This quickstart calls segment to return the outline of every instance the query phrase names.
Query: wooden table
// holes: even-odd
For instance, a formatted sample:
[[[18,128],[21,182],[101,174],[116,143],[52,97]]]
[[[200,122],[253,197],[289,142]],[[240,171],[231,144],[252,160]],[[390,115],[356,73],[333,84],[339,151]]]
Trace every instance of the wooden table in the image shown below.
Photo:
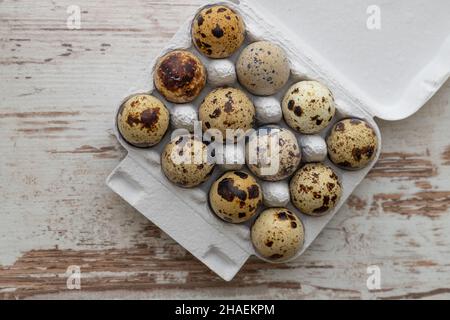
[[[0,0],[0,74],[1,80],[0,139],[0,298],[22,298],[268,298],[450,298],[450,81],[445,85],[429,103],[410,119],[396,122],[378,121],[384,136],[383,154],[375,168],[304,256],[293,263],[273,267],[252,258],[232,282],[225,283],[107,188],[104,182],[106,177],[125,155],[110,130],[115,108],[120,98],[134,84],[151,78],[142,71],[200,1],[104,0],[94,1]],[[81,290],[67,290],[65,270],[71,265],[79,265],[82,273]],[[81,30],[69,30],[66,25],[68,6],[74,4],[81,7]],[[366,285],[369,265],[378,265],[381,272],[381,290],[369,291]]]

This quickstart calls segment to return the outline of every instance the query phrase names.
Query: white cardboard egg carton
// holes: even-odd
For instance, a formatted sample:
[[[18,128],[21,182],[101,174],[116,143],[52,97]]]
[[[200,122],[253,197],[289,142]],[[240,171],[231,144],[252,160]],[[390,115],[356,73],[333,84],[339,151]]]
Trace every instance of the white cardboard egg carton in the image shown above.
[[[292,75],[288,84],[274,96],[280,101],[289,86],[298,81],[308,79],[320,81],[329,87],[336,99],[337,114],[334,121],[350,116],[364,119],[372,125],[381,141],[381,136],[373,117],[377,116],[386,119],[400,119],[408,116],[420,108],[439,88],[449,76],[450,64],[450,37],[440,29],[450,26],[444,15],[441,20],[432,12],[426,11],[438,22],[438,26],[419,26],[409,23],[407,31],[421,35],[420,30],[426,29],[428,37],[433,37],[433,47],[421,47],[419,54],[403,51],[403,47],[390,49],[397,51],[398,63],[392,64],[390,55],[381,49],[401,35],[388,32],[378,40],[383,46],[377,49],[371,47],[370,39],[365,39],[364,25],[357,29],[337,31],[345,44],[349,38],[359,39],[353,45],[358,54],[351,57],[354,67],[348,73],[340,71],[338,67],[346,65],[345,48],[333,43],[339,50],[333,51],[325,45],[333,42],[334,36],[325,32],[333,29],[337,21],[345,15],[345,29],[359,19],[355,10],[363,5],[362,18],[366,19],[365,8],[371,4],[364,0],[356,8],[350,4],[331,4],[327,9],[309,1],[269,0],[249,0],[245,1],[210,1],[210,3],[224,3],[238,11],[244,19],[247,30],[247,39],[241,49],[230,58],[234,63],[243,48],[250,43],[259,40],[267,40],[278,44],[285,50],[291,63]],[[217,218],[208,207],[208,193],[211,183],[224,172],[216,168],[213,176],[205,183],[196,189],[182,189],[169,182],[162,172],[160,164],[160,153],[170,138],[169,132],[157,147],[146,149],[135,148],[125,142],[120,135],[114,121],[114,128],[117,138],[129,153],[107,179],[108,186],[217,274],[227,281],[231,280],[251,255],[256,255],[250,240],[250,222],[242,225],[232,225]],[[342,182],[343,194],[336,208],[323,217],[311,217],[300,213],[291,204],[287,207],[298,214],[305,225],[305,245],[295,258],[301,255],[310,245],[369,171],[375,162],[360,171],[345,171],[334,166],[328,159],[324,162],[334,168]],[[163,100],[170,111],[177,106],[164,100],[154,88],[152,72],[157,59],[169,51],[176,49],[186,49],[195,53],[207,67],[211,61],[196,51],[191,42],[190,27],[196,12],[193,12],[158,57],[148,66],[148,82],[134,84],[122,98],[139,93],[150,93]],[[403,76],[406,70],[413,75],[408,83],[390,81],[385,85],[379,84],[372,88],[372,81],[364,70],[368,69],[380,78],[380,67],[389,76]],[[432,7],[437,12],[450,12],[450,3],[438,0]],[[420,17],[424,9],[417,2],[406,17],[407,21],[411,21],[411,15]],[[411,2],[399,0],[400,4],[390,5],[387,14],[391,15],[393,9],[396,13]],[[209,83],[193,104],[198,107],[203,99],[213,88]],[[303,21],[308,21],[308,15],[317,6],[317,27]],[[365,51],[380,60],[374,66],[367,62],[363,55]],[[309,34],[322,36],[323,43],[313,37],[306,41]],[[391,105],[382,98],[384,93],[391,95]],[[394,23],[404,27],[401,15]],[[324,138],[333,124],[319,134]],[[323,49],[319,55],[314,47]],[[333,20],[332,14],[342,15]],[[426,60],[422,68],[417,67]],[[256,98],[244,90],[252,99]],[[118,109],[123,101],[118,101]],[[243,88],[235,83],[234,87]],[[305,31],[310,32],[302,37]]]

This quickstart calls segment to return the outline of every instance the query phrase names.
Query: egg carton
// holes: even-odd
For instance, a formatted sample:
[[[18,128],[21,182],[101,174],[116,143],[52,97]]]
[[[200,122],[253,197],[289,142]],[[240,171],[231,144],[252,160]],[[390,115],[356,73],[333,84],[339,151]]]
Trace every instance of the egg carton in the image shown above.
[[[303,254],[336,213],[358,184],[362,181],[378,158],[381,147],[381,137],[379,129],[371,114],[360,100],[349,92],[323,65],[314,63],[314,59],[302,51],[291,37],[278,25],[271,23],[266,14],[244,1],[217,1],[207,3],[224,4],[239,12],[244,19],[247,31],[247,37],[241,48],[229,59],[221,60],[208,59],[199,53],[192,44],[190,32],[195,13],[190,16],[167,45],[149,66],[147,70],[148,78],[146,82],[138,84],[123,96],[124,100],[117,105],[117,112],[125,100],[131,95],[144,93],[153,95],[165,103],[171,113],[171,127],[185,127],[190,129],[192,119],[197,117],[197,109],[206,95],[217,86],[225,84],[241,89],[253,100],[256,109],[258,125],[274,124],[288,128],[282,119],[280,103],[284,94],[291,85],[302,80],[316,80],[326,85],[333,92],[337,112],[331,124],[318,135],[310,136],[297,135],[303,154],[303,161],[322,161],[334,169],[342,184],[342,195],[336,207],[324,216],[314,217],[302,214],[288,202],[286,207],[300,216],[305,228],[305,240],[303,248],[292,260]],[[147,149],[136,148],[127,143],[120,134],[115,123],[114,131],[117,138],[128,153],[126,157],[107,179],[107,185],[124,199],[207,266],[225,280],[230,281],[241,268],[250,256],[255,255],[267,261],[254,250],[250,238],[250,226],[253,220],[241,225],[229,224],[216,217],[208,205],[208,192],[213,182],[228,169],[239,169],[240,165],[232,166],[219,166],[207,182],[194,189],[183,189],[170,182],[161,170],[160,156],[164,147],[170,140],[170,131],[157,146]],[[236,80],[234,65],[242,49],[251,43],[260,40],[271,41],[284,49],[291,65],[291,76],[286,86],[270,97],[258,97],[250,94]],[[153,86],[153,71],[157,60],[167,53],[176,49],[189,50],[199,57],[209,72],[209,80],[199,97],[190,104],[178,105],[166,101]],[[368,122],[374,130],[379,140],[379,146],[374,160],[366,167],[357,171],[347,171],[335,166],[326,156],[325,137],[335,122],[348,117],[360,118]],[[273,205],[278,203],[283,204],[288,200],[288,181],[276,182],[272,183],[258,180],[262,186],[266,201]]]

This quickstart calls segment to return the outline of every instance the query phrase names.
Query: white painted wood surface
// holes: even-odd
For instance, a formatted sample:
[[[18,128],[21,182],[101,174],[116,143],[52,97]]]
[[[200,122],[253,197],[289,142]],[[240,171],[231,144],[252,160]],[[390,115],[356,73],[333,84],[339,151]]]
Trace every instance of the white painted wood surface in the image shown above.
[[[183,298],[379,298],[450,298],[450,86],[448,81],[433,99],[413,117],[399,122],[378,121],[384,137],[382,158],[345,206],[301,259],[286,265],[274,266],[252,259],[231,283],[225,283],[110,191],[104,184],[105,178],[125,154],[110,132],[115,107],[124,92],[128,92],[133,84],[151,77],[142,72],[151,59],[178,28],[188,13],[197,7],[201,1],[139,1],[55,1],[0,1],[0,153],[0,298]],[[65,273],[68,265],[80,265],[82,273],[81,291],[67,290]],[[381,268],[381,290],[371,291],[366,287],[367,269],[372,264]],[[67,30],[67,8],[70,4],[81,7],[81,30]]]

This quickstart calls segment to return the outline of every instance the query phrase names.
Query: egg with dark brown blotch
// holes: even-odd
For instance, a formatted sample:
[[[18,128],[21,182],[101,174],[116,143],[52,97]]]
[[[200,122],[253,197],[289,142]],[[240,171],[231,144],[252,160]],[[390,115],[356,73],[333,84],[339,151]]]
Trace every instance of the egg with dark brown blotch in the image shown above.
[[[334,98],[330,90],[322,84],[316,81],[302,81],[292,85],[286,93],[282,102],[282,108],[284,119],[289,126],[300,133],[309,134],[317,133],[323,130],[332,120],[335,114]]]
[[[182,50],[176,50],[166,54],[158,60],[154,72],[154,81],[156,89],[163,95],[166,100],[175,103],[187,103],[196,99],[206,85],[206,80],[207,76],[205,67],[198,57],[188,51]]]
[[[247,173],[240,171],[230,171],[221,176],[212,186],[209,193],[209,200],[212,211],[220,218],[226,222],[235,223],[242,223],[249,220],[255,215],[259,207],[262,203],[262,192],[260,186],[252,176]]]
[[[303,246],[305,238],[305,232],[303,222],[293,213],[285,208],[271,208],[262,212],[253,225],[251,229],[251,239],[254,247],[261,256],[275,262],[282,262],[295,256],[300,251]]]
[[[251,93],[260,96],[267,96],[275,94],[278,91],[286,84],[290,76],[290,63],[283,49],[276,44],[266,41],[260,41],[251,44],[244,49],[240,55],[236,64],[236,70],[239,82]]]
[[[358,119],[344,119],[334,125],[327,139],[327,146],[330,160],[335,164],[344,169],[351,170],[361,169],[365,167],[375,158],[378,148],[378,138],[373,128],[365,121]]]
[[[299,209],[302,213],[314,216],[320,216],[326,214],[335,207],[341,198],[342,190],[341,184],[339,178],[332,168],[320,163],[310,163],[312,164],[307,164],[297,171],[291,180],[290,185],[291,200],[295,207]]]
[[[226,58],[230,56],[241,46],[244,41],[246,33],[243,19],[239,14],[229,7],[222,5],[213,5],[203,9],[198,13],[193,21],[191,29],[192,39],[195,46],[201,53],[210,58]]]
[[[252,128],[255,120],[255,116],[256,112],[253,103],[243,91],[235,88],[226,87],[215,89],[206,96],[199,109],[199,119],[202,123],[203,130],[218,129],[225,139],[228,130],[236,130],[240,129],[244,132]]]
[[[214,164],[209,162],[207,156],[207,146],[201,141],[196,138],[192,135],[188,135],[184,136],[180,136],[174,139],[167,144],[164,149],[161,156],[161,164],[163,172],[170,181],[184,188],[190,188],[198,186],[207,180],[211,175],[214,169]]]
[[[301,151],[296,136],[289,130],[285,128],[281,128],[274,126],[262,127],[250,135],[246,147],[246,161],[248,167],[258,178],[269,181],[279,181],[290,177],[297,169],[301,160]]]
[[[117,116],[117,124],[120,134],[128,143],[137,147],[151,147],[159,143],[168,129],[170,117],[168,109],[165,106],[160,100],[150,95],[143,94],[131,97],[126,102],[122,104]]]

